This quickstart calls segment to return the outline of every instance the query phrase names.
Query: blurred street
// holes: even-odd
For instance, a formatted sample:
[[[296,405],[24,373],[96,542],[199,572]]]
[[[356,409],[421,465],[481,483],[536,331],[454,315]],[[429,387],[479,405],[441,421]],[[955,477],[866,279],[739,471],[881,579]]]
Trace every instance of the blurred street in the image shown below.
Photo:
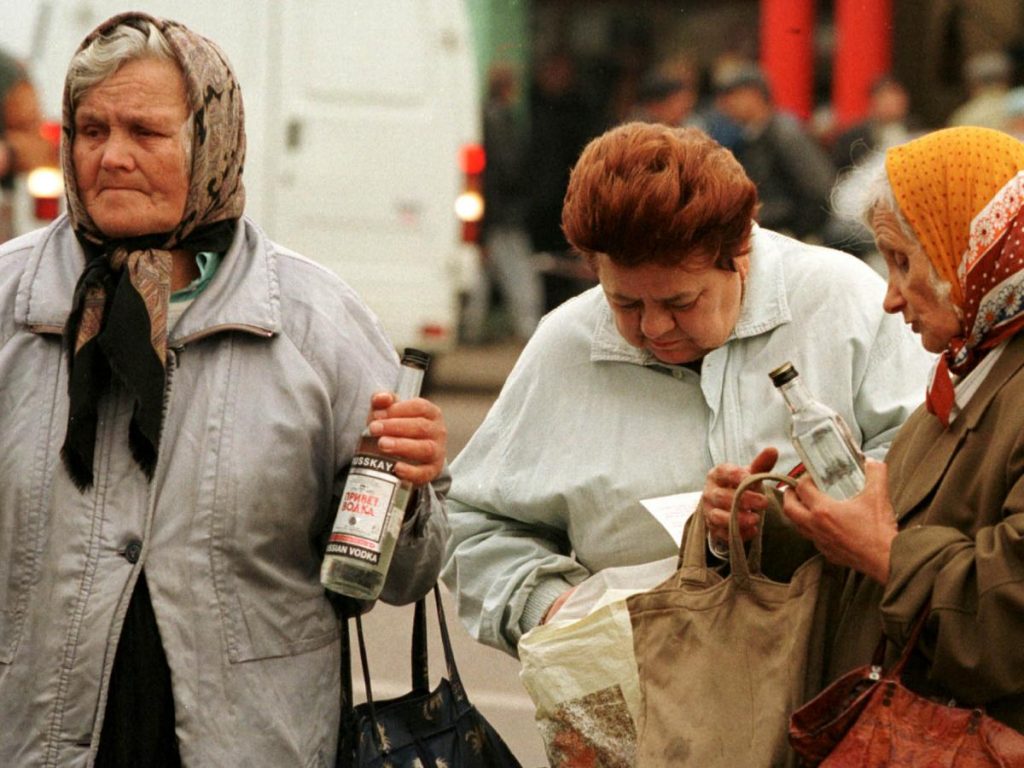
[[[518,678],[519,665],[516,660],[471,639],[459,620],[451,597],[442,586],[447,622],[458,667],[470,699],[502,736],[526,768],[538,768],[547,764],[543,746],[534,724],[532,704]],[[457,455],[485,415],[522,348],[512,341],[461,348],[433,361],[428,396],[444,410],[449,433],[449,460]],[[407,693],[410,686],[409,658],[412,611],[410,607],[398,608],[380,604],[369,614],[365,623],[374,694],[377,700]],[[431,683],[435,685],[444,672],[443,654],[433,612],[433,603],[429,601],[430,633]],[[362,699],[361,671],[356,663],[353,673],[357,696]]]

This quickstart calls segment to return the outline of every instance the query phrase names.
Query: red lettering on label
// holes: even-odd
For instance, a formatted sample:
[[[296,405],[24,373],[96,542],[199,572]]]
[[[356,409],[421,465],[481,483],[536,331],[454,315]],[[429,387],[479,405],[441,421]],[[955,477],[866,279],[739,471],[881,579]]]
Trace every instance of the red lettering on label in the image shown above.
[[[341,507],[343,511],[361,515],[372,516],[376,514],[381,502],[381,498],[375,495],[357,492],[347,492],[342,501]]]

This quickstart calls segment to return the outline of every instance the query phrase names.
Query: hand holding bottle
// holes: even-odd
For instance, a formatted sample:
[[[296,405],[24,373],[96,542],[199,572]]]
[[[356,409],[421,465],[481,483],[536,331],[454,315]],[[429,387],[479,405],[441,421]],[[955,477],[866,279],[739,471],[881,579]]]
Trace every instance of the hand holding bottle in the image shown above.
[[[883,462],[867,459],[865,463],[865,484],[863,492],[849,500],[838,500],[821,491],[809,476],[801,479],[796,488],[783,494],[783,512],[793,523],[800,534],[814,543],[817,548],[828,560],[841,566],[850,567],[885,585],[889,575],[889,559],[892,542],[898,531],[893,509],[888,493],[887,467]]]
[[[708,472],[701,500],[701,507],[709,533],[709,542],[718,557],[727,557],[730,515],[736,488],[748,475],[771,471],[778,458],[778,450],[772,446],[762,450],[747,467],[725,463],[715,466]],[[741,538],[746,542],[755,535],[761,514],[767,507],[768,503],[763,494],[748,489],[742,498],[739,518]]]
[[[414,501],[416,487],[431,481],[440,473],[444,463],[446,432],[440,408],[418,395],[431,356],[419,350],[407,348],[402,356],[399,377],[394,393],[380,392],[371,396],[371,414],[352,458],[321,569],[321,581],[328,589],[358,600],[375,600],[382,590],[405,518]]]
[[[378,438],[378,447],[380,451],[399,460],[395,467],[395,474],[401,479],[418,486],[431,482],[441,473],[446,457],[447,430],[443,414],[438,406],[425,398],[418,397],[407,400],[397,400],[392,392],[378,392],[373,395],[371,402],[372,409],[368,423],[370,434]]]

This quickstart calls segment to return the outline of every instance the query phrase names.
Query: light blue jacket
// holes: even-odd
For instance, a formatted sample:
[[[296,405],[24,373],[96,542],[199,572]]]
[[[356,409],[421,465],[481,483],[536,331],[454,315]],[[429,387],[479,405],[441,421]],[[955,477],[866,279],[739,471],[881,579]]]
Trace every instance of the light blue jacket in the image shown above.
[[[647,352],[630,346],[620,337],[600,285],[563,305],[546,317],[525,349],[487,418],[452,465],[454,482],[447,502],[452,533],[443,579],[456,595],[460,614],[471,634],[482,642],[514,654],[519,637],[538,623],[556,596],[603,568],[657,560],[677,551],[671,538],[640,504],[640,499],[702,489],[709,468],[723,462],[746,465],[769,444],[781,450],[778,468],[785,472],[799,462],[788,436],[788,413],[767,372],[790,360],[813,392],[840,412],[866,450],[880,459],[903,421],[922,400],[932,358],[899,318],[883,313],[884,282],[869,267],[849,255],[805,244],[755,227],[750,271],[738,323],[727,342],[704,358],[700,376],[684,367],[662,365]]]
[[[60,337],[84,257],[65,219],[0,247],[0,766],[88,766],[95,756],[118,636],[138,574],[144,568],[171,672],[179,748],[185,766],[332,766],[339,719],[339,623],[319,581],[323,533],[333,520],[332,495],[340,494],[345,472],[368,412],[371,393],[394,386],[399,360],[370,311],[346,285],[327,270],[271,242],[255,225],[245,219],[214,278],[181,317],[170,338],[164,423],[155,475],[149,484],[131,457],[127,437],[132,405],[121,390],[101,400],[97,437],[95,485],[84,494],[76,490],[59,459],[68,412],[66,359]],[[383,599],[407,603],[429,590],[440,567],[447,527],[438,495],[424,492],[421,508],[403,533]],[[435,490],[446,491],[447,475]]]

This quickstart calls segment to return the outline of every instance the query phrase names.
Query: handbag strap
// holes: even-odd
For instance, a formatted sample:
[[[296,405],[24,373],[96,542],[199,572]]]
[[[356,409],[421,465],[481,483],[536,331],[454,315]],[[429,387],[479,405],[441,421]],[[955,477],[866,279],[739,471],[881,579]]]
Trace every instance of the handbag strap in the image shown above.
[[[415,602],[410,662],[412,690],[425,693],[429,690],[429,673],[426,604],[426,597]]]
[[[465,692],[456,663],[444,612],[440,588],[435,584],[434,589],[434,595],[438,621],[444,652],[448,678],[455,696],[460,702],[468,703],[468,698]]]
[[[916,647],[925,624],[930,614],[930,602],[922,610],[915,620],[905,645],[895,663],[885,674],[885,678],[896,679],[900,678],[904,669]],[[888,639],[883,633],[872,662],[874,666],[882,668],[884,663],[885,649]]]
[[[355,618],[360,659],[368,708],[370,716],[374,724],[374,733],[379,732],[372,689],[367,657],[361,616],[357,614]]]
[[[353,708],[354,704],[354,699],[351,665],[351,646],[348,619],[342,618],[340,624],[341,686],[340,695],[341,693],[340,709],[343,713]]]
[[[423,693],[429,692],[429,668],[426,609],[426,596],[415,602],[411,648],[411,683],[413,691]],[[456,697],[461,701],[468,702],[457,667],[443,607],[439,586],[435,583],[433,591],[448,677]],[[351,646],[348,622],[343,620],[341,628],[341,681],[342,711],[354,707],[351,667]],[[355,619],[360,660],[369,714],[376,727],[376,714],[362,622],[360,616],[356,614]]]

